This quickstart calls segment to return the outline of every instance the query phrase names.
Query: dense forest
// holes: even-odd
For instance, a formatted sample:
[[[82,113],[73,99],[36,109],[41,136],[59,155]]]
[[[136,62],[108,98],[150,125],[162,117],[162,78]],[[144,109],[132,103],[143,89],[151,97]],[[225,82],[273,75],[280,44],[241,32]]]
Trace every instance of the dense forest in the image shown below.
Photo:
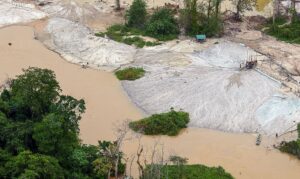
[[[61,89],[55,78],[55,74],[51,71],[46,69],[30,68],[24,71],[24,74],[20,75],[15,79],[7,81],[5,89],[2,89],[0,103],[0,178],[66,178],[106,178],[107,174],[112,174],[115,167],[115,159],[122,153],[116,153],[110,156],[105,155],[106,151],[111,150],[115,144],[107,141],[99,142],[99,146],[87,145],[81,144],[79,137],[79,127],[78,123],[81,118],[81,114],[85,111],[85,101],[61,94]],[[125,165],[119,161],[117,168],[119,169],[118,173],[123,173]]]

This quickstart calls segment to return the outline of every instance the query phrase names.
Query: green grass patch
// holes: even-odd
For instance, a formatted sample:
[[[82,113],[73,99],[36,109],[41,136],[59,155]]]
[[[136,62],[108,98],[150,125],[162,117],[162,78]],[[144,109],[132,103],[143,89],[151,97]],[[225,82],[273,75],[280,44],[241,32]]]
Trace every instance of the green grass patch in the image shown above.
[[[300,159],[300,139],[296,139],[298,140],[287,142],[282,142],[279,148],[280,150],[280,151],[291,154],[299,158],[297,159]]]
[[[281,142],[280,146],[279,147],[280,151],[288,153],[298,157],[299,160],[300,158],[300,123],[298,123],[297,128],[298,135],[298,139],[294,141],[284,142],[286,141]]]
[[[225,171],[222,167],[208,167],[204,165],[196,164],[194,165],[153,165],[147,165],[147,166],[144,173],[145,173],[142,179],[158,178],[163,179],[233,179],[233,176]]]
[[[139,48],[143,48],[145,46],[153,46],[161,44],[157,42],[144,41],[142,38],[138,37],[127,37],[123,39],[123,41],[125,44],[132,45],[132,44]]]
[[[180,131],[181,129],[186,128],[190,120],[189,115],[188,113],[181,111],[174,111],[172,108],[171,111],[166,113],[156,114],[152,115],[152,116],[142,119],[138,121],[134,121],[129,123],[129,127],[133,130],[137,132],[140,132],[146,135],[166,135],[173,136],[177,135]]]
[[[279,17],[281,18],[277,18],[274,24],[270,20],[266,25],[267,29],[265,32],[269,35],[276,37],[279,40],[284,41],[289,43],[293,43],[300,44],[300,21],[292,23],[287,25],[282,25],[285,24],[287,22],[285,18]]]
[[[130,28],[126,26],[118,24],[116,25],[114,25],[108,28],[106,32],[100,32],[95,34],[96,36],[103,37],[106,35],[113,40],[119,42],[124,43],[130,45],[134,45],[139,48],[143,48],[145,46],[153,46],[162,44],[158,42],[154,42],[146,41],[142,38],[138,36],[145,36],[145,34],[142,30],[135,28]]]
[[[132,67],[127,67],[129,68],[122,69],[115,72],[116,77],[120,80],[130,80],[132,81],[140,78],[144,76],[145,72],[146,71],[142,68]]]

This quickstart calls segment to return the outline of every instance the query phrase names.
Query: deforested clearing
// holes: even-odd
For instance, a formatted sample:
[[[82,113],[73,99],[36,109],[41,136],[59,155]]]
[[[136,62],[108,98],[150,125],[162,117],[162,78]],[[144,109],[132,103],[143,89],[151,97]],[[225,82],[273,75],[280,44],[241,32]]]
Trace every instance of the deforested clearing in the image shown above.
[[[291,154],[299,157],[300,125],[300,47],[297,40],[299,21],[299,2],[295,1],[274,2],[259,0],[257,5],[254,0],[228,0],[224,1],[196,0],[173,1],[167,0],[150,1],[138,0],[117,1],[113,0],[2,0],[0,4],[0,126],[0,178],[29,178],[33,175],[66,178],[169,178],[175,176],[192,179],[200,176],[250,179],[255,178],[300,178],[300,160],[283,152]],[[35,156],[50,160],[47,170],[39,170],[46,160],[35,160]]]
[[[225,41],[198,52],[188,53],[182,58],[190,62],[188,65],[181,65],[171,66],[167,63],[170,58],[174,60],[179,57],[171,54],[173,53],[161,51],[154,53],[144,53],[136,59],[134,63],[141,64],[149,71],[143,78],[135,81],[124,81],[122,82],[125,89],[136,104],[149,114],[166,111],[171,107],[185,110],[190,113],[191,120],[188,126],[195,127],[202,127],[226,131],[239,132],[261,132],[270,135],[284,132],[288,127],[293,125],[295,120],[299,122],[300,101],[298,97],[291,95],[283,94],[279,91],[280,87],[280,83],[256,71],[240,71],[240,64],[244,63],[247,56],[256,55],[254,51],[242,45]],[[289,109],[288,112],[284,110],[278,110],[277,105]],[[279,94],[281,100],[277,100]],[[266,109],[275,109],[270,111]]]

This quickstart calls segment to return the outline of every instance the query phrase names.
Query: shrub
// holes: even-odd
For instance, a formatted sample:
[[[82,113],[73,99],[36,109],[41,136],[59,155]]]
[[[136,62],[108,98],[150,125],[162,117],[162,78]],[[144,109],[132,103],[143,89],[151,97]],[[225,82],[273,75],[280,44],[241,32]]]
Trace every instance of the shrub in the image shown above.
[[[190,36],[193,36],[197,34],[204,34],[208,37],[219,36],[221,36],[223,32],[223,23],[219,15],[217,10],[219,5],[215,4],[212,8],[207,8],[204,3],[199,4],[196,0],[186,0],[185,3],[185,8],[180,11],[180,23],[182,27],[184,27],[186,34]]]
[[[160,40],[168,40],[176,38],[179,33],[179,30],[178,25],[175,19],[171,10],[166,8],[162,8],[154,12],[154,13],[149,20],[146,26],[146,34],[152,37],[156,38]]]
[[[279,149],[280,149],[280,151],[284,152],[289,153],[296,156],[300,159],[300,141],[299,139],[295,141],[286,142],[282,142]]]
[[[121,70],[116,71],[115,73],[116,77],[120,80],[132,80],[130,81],[138,79],[144,76],[145,72],[146,71],[142,68],[133,67],[129,67]]]
[[[136,28],[132,28],[119,24],[118,24],[110,26],[107,30],[107,32],[100,32],[95,34],[96,36],[103,37],[106,35],[113,40],[130,45],[134,45],[139,48],[141,48],[145,46],[153,46],[161,44],[157,42],[151,42],[147,41],[136,35],[142,35],[144,34],[142,30]],[[132,37],[127,37],[130,36]]]
[[[232,179],[234,178],[221,167],[208,167],[204,165],[196,164],[194,165],[147,165],[144,172],[144,176],[140,177],[143,179],[154,179],[158,178],[165,179],[169,178],[172,179],[182,179],[180,178],[189,179]]]
[[[199,30],[198,33],[202,34],[206,34],[207,37],[220,36],[223,32],[223,25],[219,17],[213,16],[212,16],[202,24],[201,25]]]
[[[181,111],[174,111],[172,108],[171,111],[166,113],[156,114],[153,115],[149,117],[142,119],[138,121],[130,122],[129,127],[133,130],[137,132],[141,132],[145,134],[146,135],[166,135],[173,136],[177,135],[180,131],[181,129],[186,128],[188,123],[189,123],[189,114],[185,112]]]
[[[300,123],[298,123],[297,128],[298,135],[298,139],[295,141],[286,142],[282,142],[279,147],[280,151],[284,152],[289,153],[296,156],[300,159]]]
[[[265,32],[269,35],[276,37],[279,40],[285,41],[291,43],[296,43],[300,44],[300,22],[298,21],[294,21],[293,23],[284,25],[287,21],[282,17],[278,17],[275,21],[274,25],[273,23],[270,19],[266,25],[267,29]]]
[[[144,27],[146,20],[147,13],[146,8],[146,2],[143,0],[134,0],[128,11],[126,15],[127,19],[127,24],[129,27],[142,28]]]
[[[134,36],[136,37],[128,37],[123,40],[124,43],[130,45],[134,44],[135,46],[141,48],[145,46],[145,42],[142,38],[138,37]]]

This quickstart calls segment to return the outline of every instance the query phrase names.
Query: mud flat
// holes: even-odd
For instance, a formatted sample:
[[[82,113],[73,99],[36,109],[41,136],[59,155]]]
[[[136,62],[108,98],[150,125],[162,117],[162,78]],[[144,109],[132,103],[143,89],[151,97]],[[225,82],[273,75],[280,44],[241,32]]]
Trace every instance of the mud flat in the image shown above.
[[[0,82],[4,81],[8,77],[12,77],[21,73],[21,69],[33,66],[54,70],[64,92],[75,97],[85,99],[87,110],[80,123],[81,137],[84,143],[96,144],[98,140],[113,140],[115,137],[113,128],[117,123],[127,119],[137,119],[143,116],[139,110],[132,104],[127,96],[122,90],[120,83],[111,73],[89,69],[82,69],[80,66],[68,63],[57,54],[45,48],[40,42],[33,39],[33,32],[32,28],[23,26],[13,26],[0,29]],[[244,178],[248,179],[259,178],[266,178],[270,179],[274,178],[300,178],[300,163],[298,159],[282,154],[276,150],[272,149],[266,149],[263,145],[259,147],[255,146],[255,136],[247,134],[231,134],[205,129],[189,128],[177,137],[143,137],[141,143],[146,147],[151,148],[155,141],[159,140],[164,146],[166,153],[173,154],[177,154],[189,158],[190,163],[201,163],[212,166],[220,165],[237,178]],[[138,140],[129,140],[124,145],[124,150],[128,157],[136,153]],[[12,43],[11,47],[7,43]]]

